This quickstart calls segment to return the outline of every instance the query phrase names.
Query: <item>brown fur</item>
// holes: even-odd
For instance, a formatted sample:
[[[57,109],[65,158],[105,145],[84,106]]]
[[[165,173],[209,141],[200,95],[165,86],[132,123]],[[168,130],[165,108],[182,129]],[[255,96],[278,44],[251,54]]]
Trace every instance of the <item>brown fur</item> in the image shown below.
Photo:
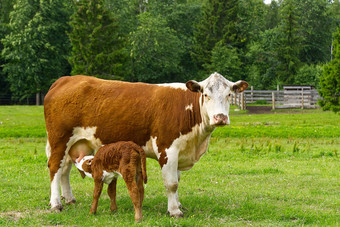
[[[127,186],[135,211],[135,221],[141,221],[142,217],[142,204],[144,197],[144,191],[143,182],[147,184],[146,163],[146,158],[144,150],[134,143],[130,141],[131,142],[119,142],[103,146],[97,152],[92,161],[90,160],[85,161],[82,166],[83,170],[92,174],[95,184],[93,196],[93,202],[91,207],[90,214],[96,213],[98,202],[103,186],[103,171],[110,172],[108,173],[117,172],[121,174]],[[117,178],[114,178],[108,187],[108,193],[111,200],[111,211],[117,210],[116,199],[116,186]]]
[[[69,76],[58,79],[51,87],[45,98],[44,104],[46,127],[48,134],[48,138],[51,148],[51,155],[48,162],[50,173],[51,181],[60,167],[61,161],[65,154],[66,144],[72,135],[73,128],[78,126],[85,127],[97,127],[96,137],[100,139],[103,144],[113,143],[119,141],[133,141],[143,147],[151,137],[157,137],[158,152],[160,153],[159,163],[161,167],[167,163],[167,159],[165,149],[170,147],[173,141],[181,135],[189,133],[195,125],[200,124],[202,120],[199,101],[201,94],[196,92],[168,87],[142,83],[132,83],[117,81],[106,81],[92,77],[82,76]],[[193,104],[193,110],[185,110],[186,106]]]

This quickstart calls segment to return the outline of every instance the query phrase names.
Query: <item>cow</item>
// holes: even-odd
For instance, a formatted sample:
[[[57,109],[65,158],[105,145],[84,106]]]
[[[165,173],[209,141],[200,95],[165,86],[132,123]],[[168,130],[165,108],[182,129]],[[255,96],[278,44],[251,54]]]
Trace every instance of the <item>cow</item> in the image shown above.
[[[206,151],[208,147],[210,136],[216,127],[230,125],[229,112],[231,94],[242,92],[248,87],[248,83],[244,81],[231,82],[218,73],[214,73],[200,83],[193,80],[183,83],[154,84],[111,81],[81,75],[61,77],[51,86],[44,100],[44,111],[47,135],[46,155],[47,153],[51,188],[50,203],[52,210],[61,211],[62,207],[61,198],[66,199],[64,203],[75,203],[75,198],[72,193],[69,177],[73,161],[69,153],[93,154],[101,145],[122,141],[133,141],[144,149],[147,157],[158,160],[167,194],[168,202],[167,209],[171,217],[183,217],[177,191],[180,178],[180,172],[191,169]],[[61,197],[59,189],[59,183],[61,187]]]
[[[116,200],[116,185],[118,176],[122,176],[127,186],[135,211],[135,221],[139,223],[142,219],[142,205],[144,197],[144,190],[143,183],[147,184],[146,163],[146,158],[144,150],[136,144],[130,141],[126,142],[119,142],[110,144],[103,146],[97,151],[95,156],[89,156],[79,157],[76,161],[75,166],[86,175],[94,179],[95,185],[93,196],[93,202],[91,207],[90,214],[96,213],[98,204],[98,200],[102,191],[103,183],[108,184],[108,189],[107,191],[111,201],[111,211],[115,211],[117,209]]]

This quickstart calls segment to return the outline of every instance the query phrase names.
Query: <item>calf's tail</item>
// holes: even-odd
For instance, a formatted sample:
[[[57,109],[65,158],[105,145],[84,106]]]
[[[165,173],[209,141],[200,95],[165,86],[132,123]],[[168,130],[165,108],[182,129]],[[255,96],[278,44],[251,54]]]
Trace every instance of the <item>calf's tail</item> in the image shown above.
[[[146,165],[146,156],[145,152],[142,148],[138,147],[136,150],[139,152],[141,159],[142,175],[144,183],[145,184],[147,184],[147,180]]]

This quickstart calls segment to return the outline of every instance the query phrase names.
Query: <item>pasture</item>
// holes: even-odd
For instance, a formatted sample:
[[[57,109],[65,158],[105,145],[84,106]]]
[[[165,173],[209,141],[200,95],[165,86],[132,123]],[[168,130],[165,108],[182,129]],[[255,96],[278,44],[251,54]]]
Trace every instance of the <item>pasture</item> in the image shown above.
[[[178,219],[171,218],[166,214],[167,206],[166,194],[158,163],[152,159],[147,159],[148,184],[145,191],[145,199],[143,205],[143,226],[245,226],[249,225],[264,226],[298,226],[302,225],[337,226],[340,221],[340,116],[329,112],[315,112],[292,114],[283,113],[252,115],[245,113],[231,115],[231,126],[219,128],[213,133],[208,151],[190,171],[182,172],[179,188],[179,194],[184,210],[184,218]],[[49,176],[45,152],[46,136],[42,106],[0,106],[0,225],[11,226],[51,226],[55,225],[70,226],[106,226],[110,225],[129,226],[134,225],[134,210],[123,179],[118,179],[117,200],[118,211],[111,214],[109,198],[104,187],[96,215],[89,215],[94,183],[90,178],[82,179],[75,166],[71,172],[71,184],[77,203],[73,205],[65,205],[62,213],[49,213]]]

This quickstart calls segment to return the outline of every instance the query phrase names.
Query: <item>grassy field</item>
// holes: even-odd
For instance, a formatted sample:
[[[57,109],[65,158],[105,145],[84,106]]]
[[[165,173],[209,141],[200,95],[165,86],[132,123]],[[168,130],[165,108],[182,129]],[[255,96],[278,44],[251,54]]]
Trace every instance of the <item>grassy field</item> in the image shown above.
[[[231,126],[216,129],[210,143],[209,150],[190,171],[182,172],[179,193],[185,217],[181,219],[170,218],[166,213],[167,207],[167,198],[157,161],[147,159],[148,184],[145,193],[145,200],[143,204],[143,226],[298,226],[305,225],[328,226],[338,226],[340,221],[340,116],[329,112],[312,112],[300,114],[277,113],[265,115],[236,114],[231,116]],[[9,226],[51,226],[55,225],[70,226],[106,226],[110,225],[127,226],[135,225],[133,207],[122,178],[118,181],[117,200],[118,211],[111,215],[109,198],[104,189],[101,197],[96,215],[88,215],[92,199],[93,181],[88,178],[82,179],[74,166],[71,175],[71,184],[77,201],[76,205],[65,205],[63,213],[49,213],[49,177],[45,152],[46,136],[44,124],[43,107],[27,106],[0,106],[0,225]]]

